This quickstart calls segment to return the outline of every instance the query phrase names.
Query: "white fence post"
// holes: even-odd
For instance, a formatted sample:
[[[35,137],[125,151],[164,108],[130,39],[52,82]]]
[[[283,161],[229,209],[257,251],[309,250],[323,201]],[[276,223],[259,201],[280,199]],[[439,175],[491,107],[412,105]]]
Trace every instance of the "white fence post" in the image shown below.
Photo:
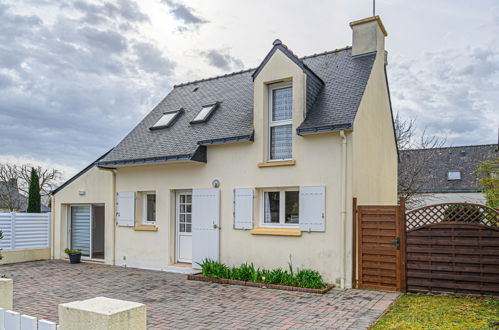
[[[20,314],[16,312],[9,310],[5,312],[5,315],[4,326],[6,330],[20,330]]]
[[[26,315],[21,315],[21,320],[20,324],[21,330],[37,330],[37,318]]]
[[[0,309],[0,330],[5,330],[4,324],[5,320],[5,310],[1,308]]]
[[[38,322],[38,330],[57,330],[57,325],[56,323],[45,320],[41,320],[39,321]]]
[[[15,229],[16,218],[16,214],[17,213],[13,212],[11,214],[11,243],[11,249],[14,250],[15,248],[15,235],[16,227]]]

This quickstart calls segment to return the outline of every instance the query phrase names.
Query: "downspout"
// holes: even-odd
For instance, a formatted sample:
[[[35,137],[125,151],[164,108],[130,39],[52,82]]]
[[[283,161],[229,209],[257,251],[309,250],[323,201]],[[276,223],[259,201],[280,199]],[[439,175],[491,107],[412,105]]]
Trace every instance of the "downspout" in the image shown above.
[[[340,134],[342,141],[341,172],[341,216],[340,231],[341,235],[340,244],[341,244],[340,251],[341,256],[340,271],[341,275],[340,282],[341,288],[345,288],[346,274],[346,269],[345,265],[346,261],[346,234],[347,202],[346,194],[347,180],[347,141],[345,131],[341,129]]]
[[[55,195],[52,195],[51,198],[51,229],[50,227],[51,235],[50,239],[51,241],[51,259],[52,261],[55,257],[55,252],[54,254],[55,248],[55,212],[56,208],[55,199]]]

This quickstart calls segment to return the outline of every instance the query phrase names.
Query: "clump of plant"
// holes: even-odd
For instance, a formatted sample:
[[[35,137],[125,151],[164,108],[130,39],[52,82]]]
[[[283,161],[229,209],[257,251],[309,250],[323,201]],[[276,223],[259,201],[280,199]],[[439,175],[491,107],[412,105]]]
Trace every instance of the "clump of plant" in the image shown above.
[[[229,267],[221,263],[206,258],[200,265],[202,269],[202,275],[209,277],[220,278],[250,282],[272,284],[301,287],[304,288],[321,289],[327,286],[319,272],[307,269],[301,269],[294,270],[291,261],[289,264],[289,269],[285,270],[281,268],[271,270],[255,268],[253,264],[244,263],[239,266]]]
[[[80,249],[74,250],[67,248],[63,251],[67,254],[70,255],[77,254],[79,254],[83,251]]]
[[[499,157],[485,161],[479,164],[477,168],[473,173],[477,176],[479,185],[483,188],[486,198],[486,204],[491,207],[495,208],[499,208]]]

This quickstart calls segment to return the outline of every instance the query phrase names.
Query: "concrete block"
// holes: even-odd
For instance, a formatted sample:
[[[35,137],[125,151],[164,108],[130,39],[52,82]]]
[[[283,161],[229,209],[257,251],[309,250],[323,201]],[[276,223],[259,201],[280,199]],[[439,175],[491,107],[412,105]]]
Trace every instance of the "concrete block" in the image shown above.
[[[146,306],[139,303],[101,297],[98,297],[81,301],[77,301],[59,305],[59,322],[61,329],[68,330],[81,330],[85,329],[102,330],[145,330],[147,321],[146,314]]]
[[[2,308],[6,310],[12,310],[13,308],[13,281],[12,279],[0,278],[0,308]]]

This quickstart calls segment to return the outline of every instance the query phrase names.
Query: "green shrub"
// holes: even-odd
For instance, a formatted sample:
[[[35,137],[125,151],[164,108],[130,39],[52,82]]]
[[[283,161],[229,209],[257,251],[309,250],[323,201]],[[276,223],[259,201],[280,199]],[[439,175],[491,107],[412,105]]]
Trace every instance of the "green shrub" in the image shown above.
[[[318,289],[326,287],[321,275],[316,271],[306,269],[294,271],[291,262],[289,264],[289,272],[280,268],[270,270],[255,268],[252,263],[249,264],[245,263],[237,267],[229,267],[221,263],[206,259],[200,265],[202,269],[202,275],[209,277],[220,278],[243,281],[259,283],[274,284]]]
[[[302,287],[313,288],[322,288],[324,285],[322,278],[322,276],[316,271],[304,269],[305,270],[299,270],[297,274],[296,275],[296,279],[298,283],[298,286]]]

